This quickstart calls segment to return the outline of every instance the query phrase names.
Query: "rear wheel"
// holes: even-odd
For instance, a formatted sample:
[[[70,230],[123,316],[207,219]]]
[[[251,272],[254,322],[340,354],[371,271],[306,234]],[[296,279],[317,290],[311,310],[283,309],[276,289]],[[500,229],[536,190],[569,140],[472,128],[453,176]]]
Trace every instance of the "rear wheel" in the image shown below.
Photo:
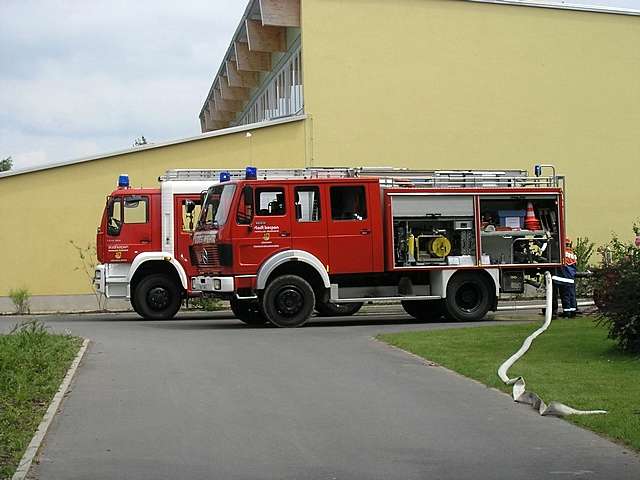
[[[264,325],[267,321],[260,309],[259,303],[256,301],[242,301],[235,298],[230,299],[230,307],[236,318],[249,325]]]
[[[315,308],[319,315],[327,317],[338,316],[347,316],[352,315],[358,312],[362,307],[364,303],[332,303],[328,302],[326,303],[320,303],[316,304]]]
[[[477,321],[483,319],[491,307],[493,298],[493,294],[487,280],[481,276],[477,274],[469,272],[463,272],[453,276],[447,287],[447,296],[445,302],[445,312],[447,317],[455,321]]]
[[[262,299],[262,311],[268,320],[275,325],[279,327],[298,327],[304,324],[310,317],[313,311],[315,303],[315,295],[313,290],[307,281],[296,275],[283,275],[270,282],[264,292]]]
[[[169,319],[175,316],[181,305],[181,296],[179,288],[172,279],[163,274],[153,274],[144,278],[136,287],[133,296],[132,306],[143,318],[156,320]]]
[[[407,313],[418,320],[424,322],[437,322],[442,320],[443,314],[443,306],[441,300],[427,300],[423,301],[405,301],[401,302],[402,306]]]

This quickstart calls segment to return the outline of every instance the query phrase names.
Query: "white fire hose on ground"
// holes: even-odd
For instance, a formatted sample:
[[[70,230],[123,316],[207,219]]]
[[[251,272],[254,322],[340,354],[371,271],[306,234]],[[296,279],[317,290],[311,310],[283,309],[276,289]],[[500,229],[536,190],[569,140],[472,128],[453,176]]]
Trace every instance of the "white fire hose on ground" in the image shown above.
[[[553,277],[549,272],[545,272],[546,294],[546,301],[545,320],[542,326],[525,339],[520,349],[504,362],[499,368],[497,373],[500,379],[507,385],[513,385],[512,396],[515,402],[528,404],[539,411],[542,416],[548,415],[561,416],[571,415],[604,414],[608,412],[604,410],[577,410],[561,403],[557,402],[552,402],[548,405],[535,393],[526,391],[524,377],[509,378],[507,372],[511,366],[519,360],[529,349],[534,339],[548,329],[552,319],[552,302],[553,280],[566,283],[573,283],[573,280],[559,277]]]

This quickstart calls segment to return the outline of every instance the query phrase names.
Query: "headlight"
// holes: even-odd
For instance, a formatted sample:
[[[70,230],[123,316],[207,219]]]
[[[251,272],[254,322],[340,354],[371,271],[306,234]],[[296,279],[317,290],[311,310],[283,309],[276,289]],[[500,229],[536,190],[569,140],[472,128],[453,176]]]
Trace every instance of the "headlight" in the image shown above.
[[[221,280],[219,279],[214,279],[213,284],[214,290],[221,290]]]

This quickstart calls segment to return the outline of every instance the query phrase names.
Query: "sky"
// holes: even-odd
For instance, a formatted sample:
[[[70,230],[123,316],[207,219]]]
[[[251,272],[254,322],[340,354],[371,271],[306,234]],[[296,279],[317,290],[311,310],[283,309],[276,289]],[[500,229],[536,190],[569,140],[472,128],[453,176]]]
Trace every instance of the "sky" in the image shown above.
[[[13,157],[15,170],[28,168],[128,148],[142,135],[151,143],[197,135],[201,132],[198,115],[219,66],[247,4],[247,0],[138,0],[134,2],[117,0],[40,0],[0,0],[0,158]]]

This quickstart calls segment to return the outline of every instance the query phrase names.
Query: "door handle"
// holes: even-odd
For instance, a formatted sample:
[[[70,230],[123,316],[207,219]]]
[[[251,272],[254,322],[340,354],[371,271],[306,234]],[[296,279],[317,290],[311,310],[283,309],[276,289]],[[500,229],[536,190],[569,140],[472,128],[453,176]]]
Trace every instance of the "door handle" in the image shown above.
[[[281,233],[280,231],[280,236],[282,237],[286,237],[290,236],[290,233],[286,231],[282,231]]]
[[[371,232],[372,231],[368,229],[364,229],[360,231],[360,234],[363,235],[369,235]]]
[[[139,242],[141,243],[146,244],[148,244],[152,242],[148,239],[143,239]]]

